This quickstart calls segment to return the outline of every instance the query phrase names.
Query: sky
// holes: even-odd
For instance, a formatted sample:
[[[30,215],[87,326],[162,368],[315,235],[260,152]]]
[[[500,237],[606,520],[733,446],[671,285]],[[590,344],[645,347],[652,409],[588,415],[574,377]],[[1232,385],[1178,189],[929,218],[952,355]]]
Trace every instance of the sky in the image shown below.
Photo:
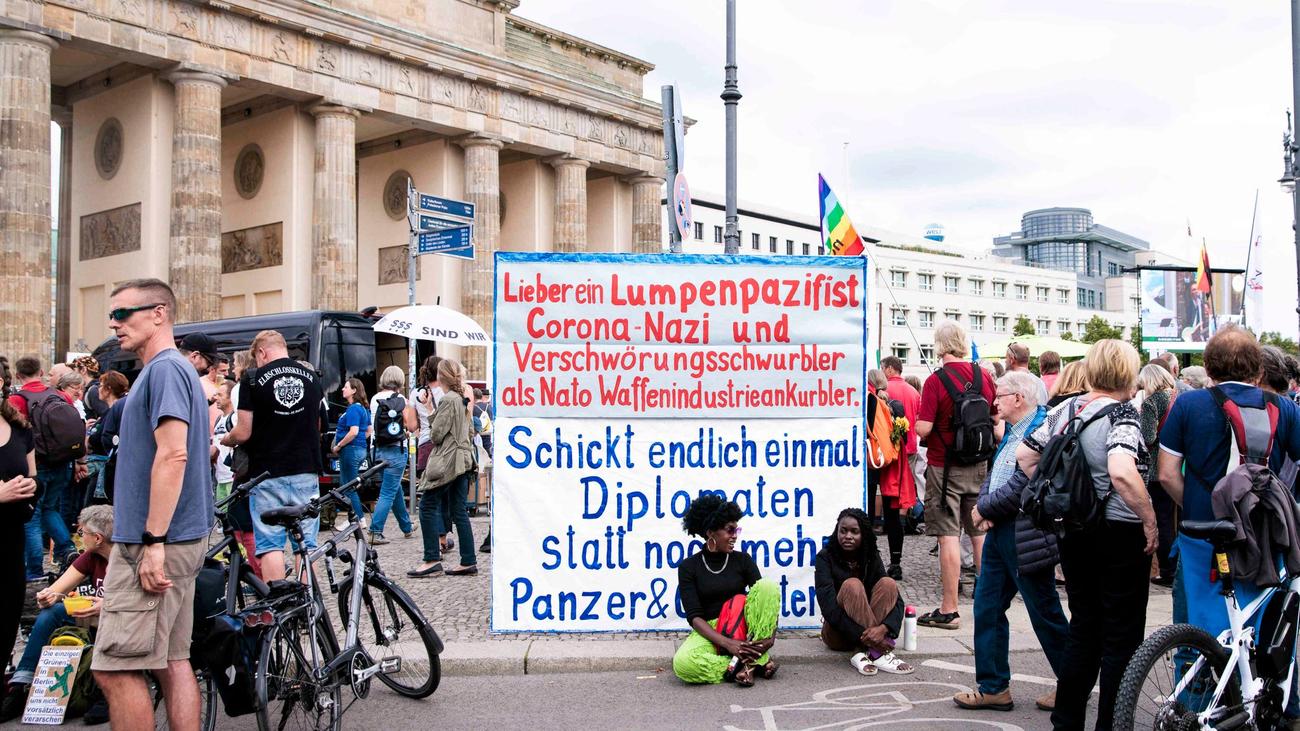
[[[1017,230],[1024,211],[1051,206],[1089,207],[1097,222],[1148,240],[1156,248],[1194,262],[1203,237],[1214,268],[1245,268],[1255,192],[1264,252],[1265,328],[1296,336],[1296,271],[1290,195],[1281,191],[1282,137],[1291,100],[1290,7],[1280,0],[1228,3],[1215,0],[852,0],[738,1],[739,196],[747,201],[818,216],[817,174],[824,174],[855,221],[918,236],[930,222],[945,225],[949,242],[974,252],[989,248],[993,237]],[[726,47],[724,0],[523,0],[515,13],[655,64],[645,82],[645,95],[657,102],[663,84],[677,84],[685,115],[698,121],[686,137],[686,172],[694,190],[724,190],[724,111],[720,98]]]

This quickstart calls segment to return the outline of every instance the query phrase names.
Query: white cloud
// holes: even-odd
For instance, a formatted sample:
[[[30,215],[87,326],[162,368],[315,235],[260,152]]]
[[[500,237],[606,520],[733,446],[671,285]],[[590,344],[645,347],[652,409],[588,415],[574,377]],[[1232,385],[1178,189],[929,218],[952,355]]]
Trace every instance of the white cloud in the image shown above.
[[[1159,248],[1184,255],[1188,219],[1197,238],[1206,237],[1214,266],[1243,268],[1255,189],[1265,238],[1267,327],[1295,334],[1295,260],[1290,199],[1275,182],[1281,173],[1280,136],[1290,99],[1290,27],[1286,4],[1167,0],[1039,1],[816,0],[803,2],[738,3],[740,196],[816,216],[816,174],[824,171],[856,220],[914,234],[930,221],[942,222],[957,241],[987,247],[992,236],[1017,229],[1023,211],[1054,205],[1089,207],[1098,222],[1147,239]],[[658,100],[660,84],[678,83],[687,115],[699,120],[687,138],[688,174],[698,188],[722,190],[724,2],[568,0],[528,0],[518,9],[522,15],[643,58],[658,66],[647,79],[646,96]],[[850,181],[844,181],[843,142],[849,143]]]

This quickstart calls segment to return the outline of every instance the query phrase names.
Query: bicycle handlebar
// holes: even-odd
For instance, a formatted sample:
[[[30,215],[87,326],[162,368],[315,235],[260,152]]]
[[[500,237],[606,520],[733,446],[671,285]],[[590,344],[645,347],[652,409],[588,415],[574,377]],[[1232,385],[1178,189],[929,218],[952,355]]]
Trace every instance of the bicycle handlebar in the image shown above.
[[[362,472],[353,480],[309,501],[313,510],[317,510],[324,505],[331,503],[350,504],[347,498],[348,493],[355,491],[369,478],[381,472],[390,465],[386,460],[380,460],[366,470]]]
[[[252,479],[245,482],[234,488],[228,496],[213,507],[219,511],[224,509],[237,500],[251,494],[252,489],[262,482],[271,477],[269,471],[264,471],[263,473]]]

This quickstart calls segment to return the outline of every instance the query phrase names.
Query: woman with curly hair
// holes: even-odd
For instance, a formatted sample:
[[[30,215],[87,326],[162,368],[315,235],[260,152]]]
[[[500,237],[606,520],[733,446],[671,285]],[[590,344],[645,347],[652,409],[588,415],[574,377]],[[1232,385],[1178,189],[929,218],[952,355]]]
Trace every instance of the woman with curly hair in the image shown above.
[[[771,580],[763,579],[752,557],[735,549],[742,513],[737,504],[714,494],[704,494],[693,501],[683,519],[683,528],[689,534],[704,539],[703,548],[680,563],[678,569],[680,599],[692,631],[674,655],[673,668],[676,675],[686,683],[715,683],[732,680],[742,687],[753,686],[755,673],[769,679],[775,675],[778,665],[768,654],[774,643],[780,604],[779,588]],[[742,638],[730,637],[717,629],[718,621],[725,604],[744,597],[743,616],[746,630]]]
[[[857,508],[849,508],[839,512],[834,533],[815,558],[815,589],[819,608],[824,618],[820,638],[831,649],[837,651],[858,650],[849,663],[862,675],[875,675],[878,670],[896,674],[910,674],[915,669],[892,653],[903,620],[904,606],[895,581],[887,575],[866,512]]]

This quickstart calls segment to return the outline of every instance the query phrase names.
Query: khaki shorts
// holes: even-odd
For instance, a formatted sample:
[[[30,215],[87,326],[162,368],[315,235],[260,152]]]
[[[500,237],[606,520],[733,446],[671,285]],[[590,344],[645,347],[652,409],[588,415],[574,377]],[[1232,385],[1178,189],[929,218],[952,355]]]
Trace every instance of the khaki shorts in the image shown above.
[[[140,544],[117,543],[113,546],[103,586],[104,596],[92,665],[95,671],[127,671],[164,669],[169,661],[188,659],[193,628],[193,601],[196,576],[202,564],[206,548],[205,541],[166,544],[165,549],[165,573],[174,586],[160,594],[148,593],[141,587],[138,575],[138,565],[143,548]]]
[[[943,488],[944,467],[928,466],[926,470],[924,512],[927,536],[958,536],[962,526],[968,535],[980,536],[985,533],[973,525],[971,513],[977,503],[979,492],[987,471],[986,462],[975,465],[951,465],[948,469],[948,482],[946,492]]]

